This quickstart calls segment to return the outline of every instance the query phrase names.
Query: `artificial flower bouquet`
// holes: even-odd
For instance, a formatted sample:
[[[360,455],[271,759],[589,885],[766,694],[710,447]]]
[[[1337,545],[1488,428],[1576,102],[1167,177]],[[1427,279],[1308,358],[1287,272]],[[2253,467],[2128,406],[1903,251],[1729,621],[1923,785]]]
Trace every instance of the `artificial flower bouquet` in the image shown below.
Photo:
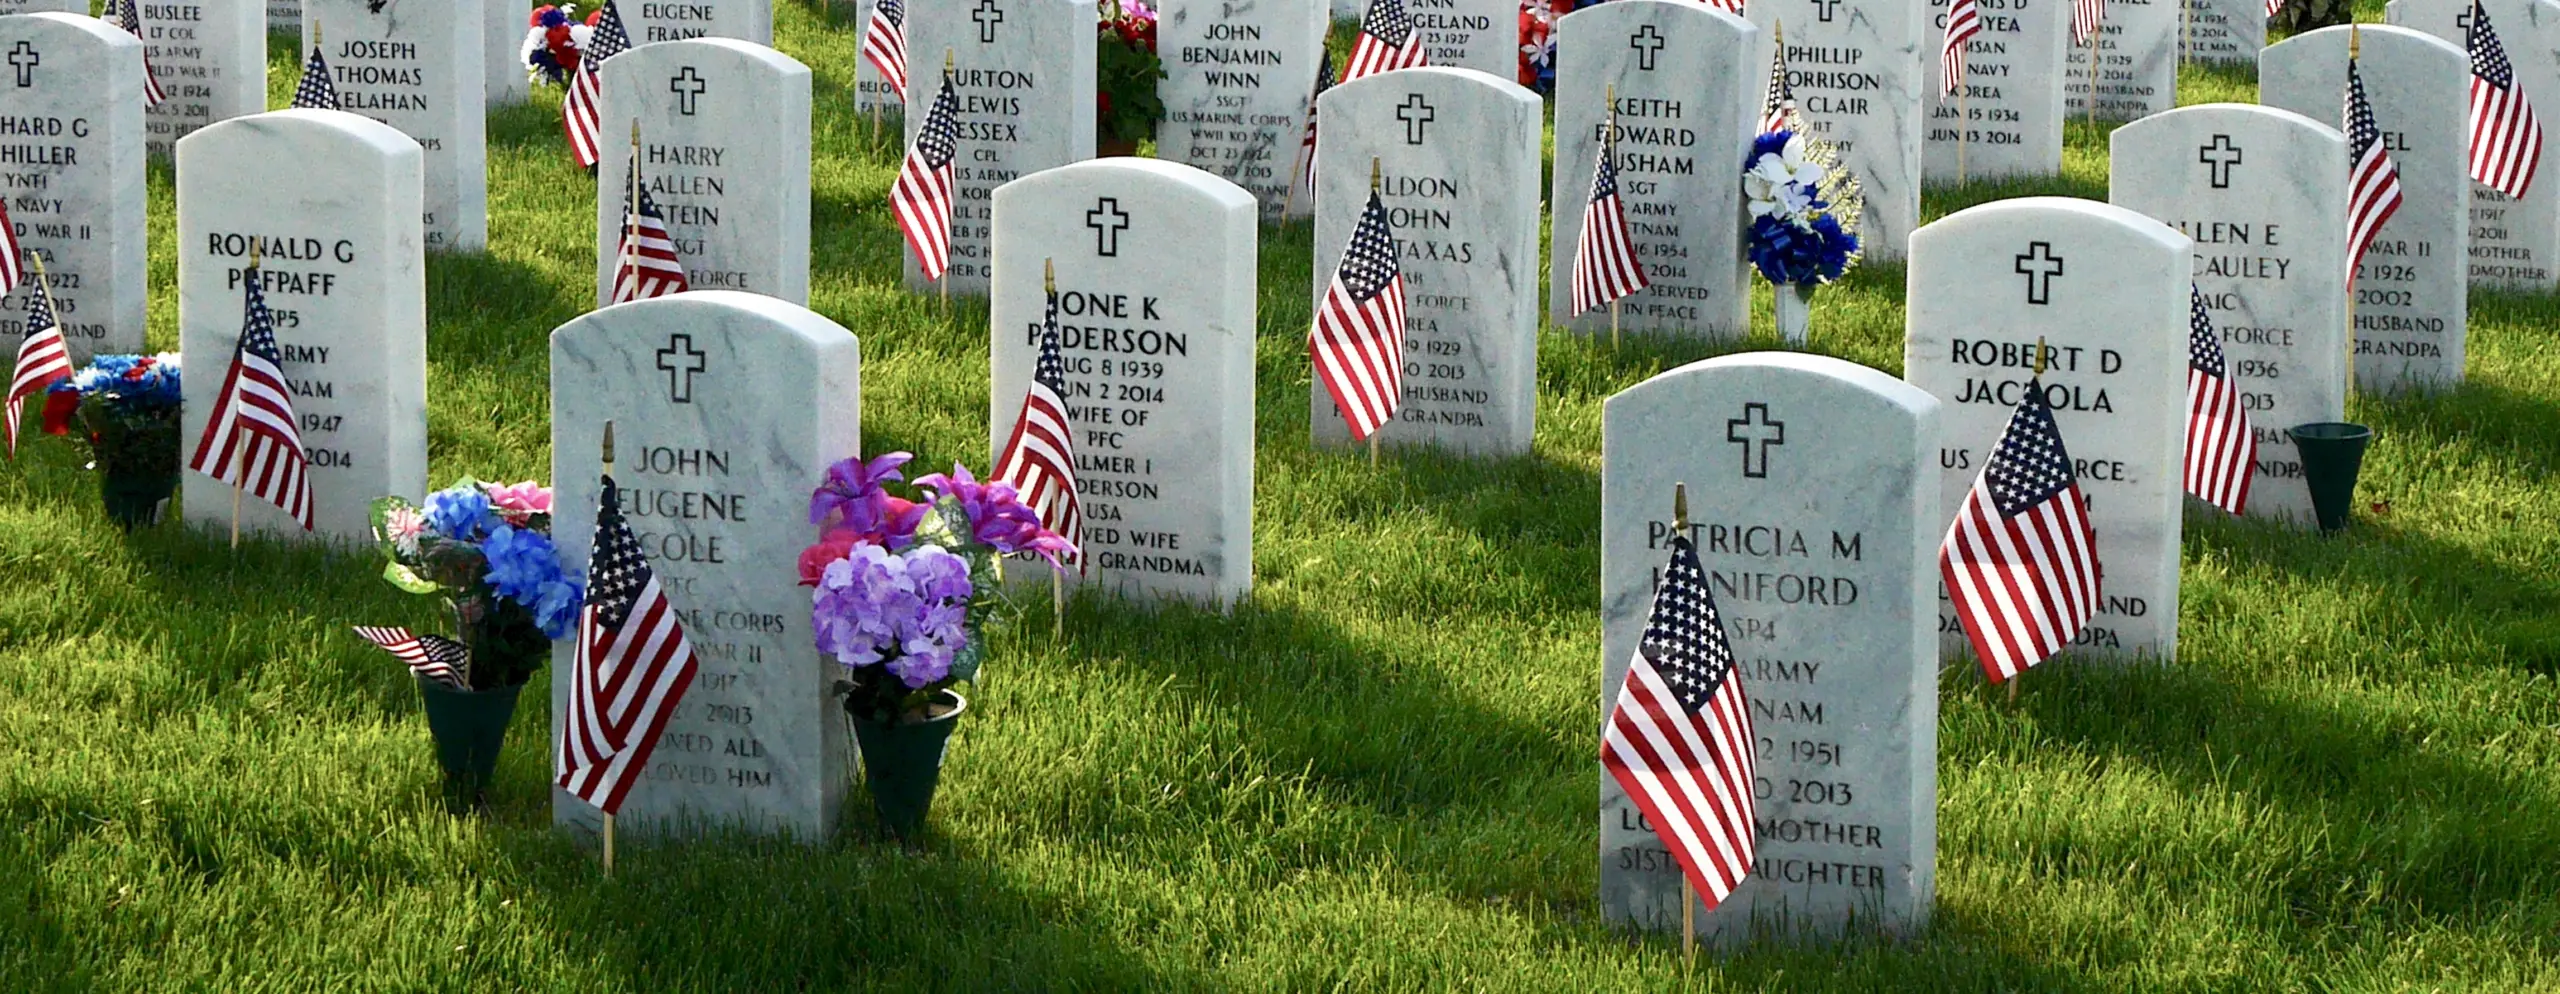
[[[1749,255],[1754,267],[1773,284],[1810,287],[1838,280],[1859,258],[1861,247],[1857,232],[1863,200],[1853,174],[1838,165],[1836,149],[1791,127],[1758,135],[1748,156],[1743,179],[1751,216]]]
[[[422,507],[395,496],[377,499],[372,506],[372,529],[387,560],[383,578],[404,591],[444,598],[454,613],[461,642],[470,652],[460,669],[462,685],[473,692],[522,686],[547,657],[552,641],[570,634],[584,601],[584,579],[565,564],[551,538],[552,493],[532,481],[507,486],[467,479],[428,495]]]
[[[55,383],[46,394],[42,417],[43,431],[56,436],[76,434],[89,450],[92,466],[101,473],[101,494],[110,517],[128,529],[153,521],[158,507],[176,489],[180,466],[181,371],[178,353],[152,355],[102,354],[68,378]]]
[[[1097,106],[1098,140],[1134,149],[1137,143],[1153,136],[1155,125],[1165,116],[1165,108],[1157,92],[1157,81],[1167,76],[1157,49],[1157,13],[1142,0],[1108,0],[1099,7],[1097,66],[1098,70]]]
[[[531,79],[542,84],[564,86],[575,72],[603,12],[602,3],[582,21],[574,4],[546,5],[533,9],[528,18],[528,31],[520,47],[520,58]]]

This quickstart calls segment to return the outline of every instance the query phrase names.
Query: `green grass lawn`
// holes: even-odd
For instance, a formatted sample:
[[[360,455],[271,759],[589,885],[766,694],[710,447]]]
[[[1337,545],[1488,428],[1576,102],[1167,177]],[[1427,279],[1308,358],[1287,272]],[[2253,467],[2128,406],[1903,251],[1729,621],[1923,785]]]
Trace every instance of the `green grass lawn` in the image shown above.
[[[938,843],[921,855],[870,842],[858,793],[841,838],[815,848],[736,837],[625,850],[615,879],[548,825],[546,699],[526,696],[489,818],[448,818],[410,679],[345,629],[350,622],[434,624],[431,607],[378,581],[375,560],[165,528],[126,538],[108,525],[70,447],[46,440],[0,475],[0,990],[829,990],[852,989],[2472,991],[2560,988],[2560,299],[2475,296],[2468,385],[2444,397],[2359,402],[2351,414],[2379,429],[2365,494],[2389,509],[2332,541],[2208,515],[2188,519],[2180,660],[2160,669],[2052,666],[2010,704],[1962,666],[1942,682],[1939,894],[1933,928],[1912,944],[1764,950],[1685,968],[1675,940],[1614,932],[1596,914],[1599,430],[1602,399],[1655,373],[1716,352],[1772,347],[1763,292],[1757,336],[1725,346],[1544,340],[1535,453],[1503,462],[1397,455],[1383,468],[1306,443],[1309,233],[1264,232],[1256,592],[1231,616],[1086,603],[1056,641],[1042,618],[1000,631],[937,801]],[[565,161],[551,98],[493,117],[490,254],[430,262],[430,442],[435,480],[547,474],[546,335],[591,298],[591,184]],[[986,359],[983,304],[949,314],[901,290],[884,193],[896,160],[850,111],[854,26],[784,3],[781,45],[817,69],[813,306],[863,338],[866,450],[983,459]],[[1898,373],[1902,271],[1875,265],[1817,302],[1817,349]],[[1933,193],[1930,215],[2025,192],[2104,196],[2104,137],[2075,121],[2063,178]],[[169,175],[154,172],[153,343],[176,342]],[[2250,99],[2248,74],[2189,72],[2185,99]],[[291,52],[278,48],[270,77],[279,107],[291,87]]]

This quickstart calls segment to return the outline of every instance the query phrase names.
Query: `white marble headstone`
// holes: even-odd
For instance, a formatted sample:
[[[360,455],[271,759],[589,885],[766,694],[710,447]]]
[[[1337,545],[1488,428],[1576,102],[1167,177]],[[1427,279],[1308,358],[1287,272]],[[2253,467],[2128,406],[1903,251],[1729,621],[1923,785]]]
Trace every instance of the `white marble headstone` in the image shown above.
[[[1024,175],[1094,157],[1096,137],[1096,9],[1094,0],[952,0],[946,3],[912,5],[907,13],[910,77],[903,146],[910,147],[938,93],[945,54],[955,57],[954,86],[958,102],[954,208],[949,266],[944,275],[950,293],[983,294],[988,288],[989,202],[994,188]],[[906,249],[906,285],[921,293],[941,289],[923,278],[910,249]]]
[[[142,43],[112,24],[81,15],[47,13],[0,16],[0,50],[8,53],[10,71],[0,79],[0,190],[23,251],[42,256],[58,320],[77,364],[94,354],[142,352],[146,325],[146,206]],[[0,288],[0,351],[15,357],[36,275],[29,264],[23,284]]]
[[[148,145],[153,156],[171,156],[176,140],[221,120],[266,111],[267,0],[182,0],[178,2],[142,4],[140,14],[147,58],[168,99],[147,112]]]
[[[2346,143],[2339,131],[2292,112],[2250,104],[2209,104],[2183,107],[2124,126],[2111,133],[2110,202],[2169,223],[2195,240],[2194,281],[2210,312],[2229,376],[2251,421],[2258,449],[2247,513],[2312,524],[2310,497],[2297,449],[2283,429],[2308,422],[2343,420],[2346,387],[2345,251]]]
[[[1264,215],[1277,219],[1303,169],[1294,167],[1299,157],[1310,96],[1320,60],[1325,57],[1326,8],[1323,0],[1168,0],[1159,8],[1159,50],[1169,76],[1157,85],[1167,113],[1156,132],[1158,156],[1198,167],[1240,185],[1258,198]]]
[[[2451,387],[2464,379],[2468,292],[2466,280],[2471,181],[2466,167],[2468,58],[2461,48],[2411,28],[2363,25],[2360,70],[2382,139],[2398,167],[2405,202],[2373,238],[2354,283],[2355,374],[2359,388],[2384,392]],[[2260,61],[2260,101],[2342,128],[2349,28],[2339,26],[2299,35],[2265,49]]]
[[[2107,0],[2098,46],[2103,56],[2097,86],[2097,119],[2126,122],[2175,107],[2180,15],[2179,0]],[[2067,46],[2064,87],[2067,114],[2074,118],[2087,118],[2091,81],[2088,45]]]
[[[522,0],[485,0],[487,7],[483,20],[485,25],[485,46],[483,59],[486,82],[485,104],[492,108],[525,103],[530,97],[531,86],[529,74],[522,57],[522,43],[529,30],[530,5]]]
[[[1998,201],[1958,212],[1916,233],[1907,284],[1906,379],[1947,404],[1940,456],[1939,525],[1954,520],[2030,381],[2039,339],[2049,351],[2044,387],[2090,510],[2102,572],[2099,610],[2071,648],[2121,657],[2174,658],[2178,620],[2185,383],[2194,243],[2171,227],[2117,206],[2071,198],[2033,197]],[[1941,600],[1938,631],[1950,656],[1967,644],[1947,602]]]
[[[480,251],[488,238],[485,112],[486,0],[305,0],[307,18],[317,26],[342,110],[371,117],[416,138],[426,154],[425,231],[430,251]]]
[[[2189,61],[2219,63],[2254,64],[2258,52],[2266,44],[2267,14],[2264,0],[2184,0],[2186,21],[2181,42],[2182,50]]]
[[[85,15],[91,12],[91,0],[0,0],[0,15],[27,14],[45,12],[71,13]]]
[[[2522,200],[2516,200],[2489,186],[2473,183],[2470,213],[2469,278],[2472,284],[2538,291],[2560,290],[2560,178],[2560,163],[2546,162]],[[2481,0],[2512,66],[2514,79],[2548,129],[2560,127],[2560,3],[2553,0]],[[2471,6],[2470,0],[2395,0],[2387,8],[2391,24],[2422,30],[2458,46],[2465,45]]]
[[[1405,6],[1431,65],[1478,70],[1505,80],[1517,80],[1520,54],[1519,5],[1511,0],[1405,0]]]
[[[1749,271],[1744,245],[1745,218],[1738,192],[1739,167],[1750,146],[1765,93],[1770,41],[1748,21],[1692,0],[1620,0],[1572,12],[1557,23],[1557,86],[1549,315],[1558,325],[1603,334],[1611,325],[1605,310],[1570,318],[1576,252],[1606,120],[1608,87],[1614,83],[1617,103],[1619,189],[1633,251],[1648,273],[1648,288],[1619,302],[1621,329],[1737,338],[1748,331]]]
[[[867,117],[882,115],[893,119],[904,111],[904,105],[896,90],[888,84],[874,65],[857,51],[854,60],[855,96],[854,107]],[[867,37],[871,19],[876,13],[875,0],[858,0],[860,15],[856,23],[856,39]],[[912,64],[909,69],[911,78],[916,77],[916,70],[933,68]]]
[[[177,227],[180,342],[194,369],[186,379],[182,440],[200,438],[242,329],[244,289],[239,282],[255,249],[262,254],[262,278],[308,462],[319,538],[370,544],[370,501],[386,494],[421,500],[426,486],[425,275],[422,203],[424,156],[416,141],[379,122],[341,111],[285,110],[222,122],[181,139],[177,153]],[[184,473],[183,501],[189,523],[227,527],[233,490],[202,474]],[[271,505],[253,499],[242,503],[243,530],[302,537],[300,525]]]
[[[1721,906],[1696,918],[1699,936],[1728,949],[1758,937],[1807,937],[1873,929],[1908,938],[1929,919],[1934,895],[1937,812],[1938,654],[1932,619],[1941,526],[1935,481],[1942,405],[1927,393],[1875,370],[1833,358],[1793,353],[1749,353],[1700,361],[1666,372],[1610,398],[1605,407],[1602,528],[1603,643],[1601,713],[1606,721],[1639,643],[1674,533],[1673,486],[1688,484],[1691,535],[1724,623],[1757,733],[1756,865]],[[1600,774],[1600,900],[1608,920],[1676,932],[1686,882],[1650,822],[1604,769]]]
[[[762,45],[771,45],[773,30],[773,0],[615,0],[634,46],[656,42],[705,38],[732,38]],[[581,8],[592,11],[593,4]]]
[[[1398,241],[1407,319],[1402,403],[1395,420],[1374,436],[1385,446],[1430,445],[1476,454],[1521,455],[1531,447],[1536,405],[1542,100],[1524,87],[1473,70],[1430,67],[1374,74],[1334,87],[1321,97],[1312,295],[1319,301],[1336,274],[1369,196],[1373,159],[1380,169],[1380,192]],[[1321,380],[1309,383],[1314,438],[1321,443],[1346,444],[1349,433]]]
[[[1864,191],[1866,210],[1861,233],[1865,257],[1879,261],[1902,258],[1920,217],[1925,90],[1936,85],[1928,52],[1942,40],[1929,32],[1926,5],[1892,0],[1755,0],[1745,8],[1750,20],[1765,31],[1782,22],[1789,80],[1807,131],[1837,146],[1842,164],[1857,175]]]
[[[1923,87],[1929,124],[1924,160],[1924,173],[1931,183],[1950,183],[1964,181],[2058,174],[2062,157],[2064,56],[2070,40],[2071,3],[2067,0],[1978,0],[1983,31],[1967,44],[1965,90],[1960,99],[1934,84]],[[1933,0],[1928,11],[1932,32],[1943,35],[1949,0]],[[1929,79],[1935,82],[1943,71],[1943,44],[1926,45]]]
[[[1055,262],[1067,414],[1073,427],[1089,583],[1133,600],[1179,599],[1207,605],[1228,605],[1251,589],[1258,227],[1255,200],[1245,189],[1191,166],[1140,158],[1104,158],[1043,171],[999,187],[994,196],[994,284],[990,302],[990,452],[999,454],[1011,435],[1037,358],[1045,309],[1044,262]]]
[[[861,442],[860,355],[855,335],[819,314],[769,296],[704,290],[606,308],[561,325],[550,338],[552,453],[557,543],[566,562],[587,563],[601,486],[601,442],[606,421],[614,424],[621,508],[696,652],[699,670],[618,816],[618,831],[664,836],[731,827],[819,843],[832,836],[852,767],[845,718],[832,686],[842,667],[814,649],[810,591],[798,585],[793,563],[813,538],[808,499],[833,461],[857,454]],[[555,645],[551,677],[552,742],[560,741],[574,669],[573,639]],[[555,788],[553,822],[580,834],[597,831],[598,809]]]
[[[806,65],[770,48],[727,37],[642,45],[604,62],[601,118],[605,149],[599,165],[596,206],[597,302],[610,302],[630,178],[630,133],[634,118],[640,126],[642,182],[662,214],[694,290],[747,290],[804,305],[808,299],[812,76]]]

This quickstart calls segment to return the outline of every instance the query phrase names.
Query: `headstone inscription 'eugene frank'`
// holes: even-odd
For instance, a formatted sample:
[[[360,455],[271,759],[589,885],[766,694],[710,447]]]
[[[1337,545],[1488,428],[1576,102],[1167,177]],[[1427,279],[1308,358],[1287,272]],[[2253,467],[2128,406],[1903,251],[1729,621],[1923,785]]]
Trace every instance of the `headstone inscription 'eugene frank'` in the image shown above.
[[[2187,355],[2194,242],[2174,229],[2121,207],[2071,198],[2030,196],[1970,207],[1918,232],[1907,279],[1906,379],[1945,403],[1937,522],[1953,521],[2027,388],[2041,340],[2048,364],[2041,379],[2090,510],[2102,572],[2099,609],[2071,648],[2122,657],[2174,658],[2177,634]],[[1939,635],[1949,655],[1966,650],[1966,638],[1947,602],[1940,600]]]
[[[153,156],[172,156],[176,142],[191,132],[226,119],[266,111],[267,0],[196,0],[189,2],[144,4],[140,13],[148,60],[168,99],[147,111],[148,145]]]
[[[953,214],[949,266],[944,275],[951,293],[984,294],[987,290],[991,191],[1003,183],[1038,171],[1094,157],[1096,137],[1096,12],[1094,0],[961,0],[948,3],[910,5],[907,19],[910,69],[905,142],[910,148],[937,95],[946,52],[955,57],[954,86],[958,103]],[[917,292],[938,292],[923,276],[910,249],[905,249],[907,286]]]
[[[1251,585],[1258,231],[1254,198],[1242,188],[1194,167],[1143,158],[1106,158],[1043,171],[997,188],[992,245],[998,278],[991,294],[990,449],[999,454],[1010,437],[1037,359],[1046,305],[1044,263],[1055,263],[1067,414],[1073,430],[1089,583],[1137,601],[1173,598],[1222,607],[1249,591]]]
[[[2065,0],[1979,0],[1982,32],[1968,43],[1964,55],[1966,74],[1961,100],[1936,84],[1923,88],[1929,123],[1924,159],[1924,174],[1933,183],[1957,183],[1960,169],[1965,181],[2018,176],[2051,176],[2061,171],[2064,55],[2069,45],[2071,4]],[[1943,35],[1950,0],[1933,0],[1928,12],[1932,33]],[[1929,80],[1938,80],[1944,63],[1943,45],[1930,45],[1927,57]]]
[[[762,45],[771,45],[773,29],[772,0],[616,0],[634,44],[703,38],[732,38]],[[581,10],[593,10],[596,4],[587,4]]]
[[[379,122],[341,111],[285,110],[225,121],[180,140],[177,158],[177,229],[180,342],[196,373],[186,377],[182,440],[200,438],[243,327],[244,273],[256,254],[309,469],[318,538],[370,544],[370,501],[384,494],[422,500],[427,474],[425,359],[426,313],[422,199],[424,156],[416,141]],[[183,497],[188,522],[221,529],[229,524],[233,489],[201,473],[186,472]],[[305,536],[298,522],[263,501],[241,503],[242,529],[289,537]]]
[[[2095,116],[2101,120],[2130,121],[2175,107],[2179,19],[2178,0],[2106,0],[2098,47],[2101,58]],[[2064,86],[2066,114],[2076,118],[2088,116],[2091,81],[2089,64],[2090,48],[2086,44],[2067,47]]]
[[[2382,141],[2398,168],[2405,202],[2373,237],[2354,282],[2353,326],[2356,382],[2359,389],[2389,391],[2450,388],[2463,380],[2467,340],[2469,197],[2472,185],[2466,164],[2468,59],[2461,48],[2408,27],[2362,26],[2359,68]],[[2267,48],[2260,58],[2261,101],[2343,129],[2349,27],[2311,31]]]
[[[1782,22],[1789,78],[1808,132],[1837,146],[1842,164],[1858,176],[1867,206],[1860,233],[1866,257],[1880,261],[1902,258],[1919,219],[1925,121],[1922,100],[1925,88],[1936,84],[1925,48],[1938,45],[1941,38],[1928,34],[1925,5],[1897,0],[1756,0],[1745,7],[1748,18],[1765,32]]]
[[[1292,168],[1301,148],[1310,93],[1325,51],[1326,9],[1322,0],[1169,0],[1160,6],[1159,49],[1169,77],[1158,85],[1167,112],[1156,133],[1161,157],[1195,166],[1238,184],[1259,198],[1262,214],[1277,220],[1301,171]]]
[[[1375,161],[1381,196],[1397,240],[1407,315],[1402,402],[1395,419],[1375,436],[1385,445],[1434,445],[1475,454],[1527,453],[1534,428],[1539,291],[1538,252],[1543,101],[1524,87],[1471,70],[1431,67],[1373,74],[1330,89],[1321,99],[1313,293],[1320,296],[1334,279],[1368,199]],[[1310,383],[1313,436],[1321,443],[1346,444],[1349,433],[1320,378]]]
[[[2473,284],[2547,292],[2560,287],[2560,180],[2557,168],[2540,172],[2522,200],[2511,198],[2491,186],[2473,183],[2470,217],[2469,278]],[[2510,62],[2513,79],[2541,118],[2560,126],[2560,3],[2553,0],[2480,0]],[[2427,32],[2456,46],[2465,45],[2473,6],[2470,0],[2395,0],[2386,7],[2390,23]]]
[[[1605,105],[1610,84],[1615,85],[1619,187],[1632,249],[1651,285],[1619,303],[1619,326],[1628,330],[1738,337],[1748,330],[1749,272],[1744,247],[1745,218],[1734,173],[1750,146],[1767,84],[1770,40],[1750,22],[1691,0],[1620,0],[1572,12],[1559,22],[1551,267],[1550,316],[1556,323],[1585,332],[1606,332],[1611,320],[1603,310],[1571,318],[1571,285],[1584,205],[1589,198],[1608,109]]]
[[[606,147],[599,165],[596,206],[597,300],[600,306],[610,300],[630,182],[630,129],[635,118],[640,128],[640,166],[643,185],[663,216],[693,290],[747,290],[804,305],[808,298],[812,77],[808,67],[773,49],[724,37],[642,45],[604,62],[601,120]]]
[[[380,120],[417,140],[426,153],[425,228],[429,250],[478,251],[486,247],[488,226],[485,97],[486,0],[305,0],[308,15],[316,22],[342,110]],[[303,50],[312,41],[305,31]]]
[[[1604,722],[1638,646],[1673,533],[1673,484],[1688,484],[1691,536],[1728,634],[1757,735],[1756,866],[1720,907],[1696,918],[1700,936],[1728,948],[1765,933],[1826,935],[1864,928],[1914,936],[1930,917],[1935,876],[1937,735],[1936,546],[1943,527],[1936,483],[1940,403],[1925,392],[1874,370],[1832,358],[1791,353],[1753,353],[1705,360],[1663,373],[1609,399],[1604,414],[1602,561],[1604,648],[1601,708]],[[1607,919],[1677,931],[1685,880],[1649,821],[1605,770],[1600,776],[1600,898]]]
[[[2338,131],[2300,115],[2254,104],[2208,104],[2183,107],[2123,126],[2111,134],[2110,202],[2171,224],[2196,241],[2194,276],[2259,448],[2246,512],[2310,525],[2311,505],[2298,451],[2284,429],[2308,422],[2343,420],[2346,389],[2345,264],[2346,140]]]
[[[0,113],[0,197],[4,197],[23,253],[42,256],[57,320],[77,364],[97,353],[139,353],[145,342],[147,288],[142,43],[114,25],[86,16],[50,12],[0,17],[0,43],[16,72],[0,78],[7,109]],[[37,275],[30,264],[20,285],[0,288],[0,351],[15,356]]]
[[[856,336],[820,315],[770,297],[726,291],[702,291],[608,307],[568,323],[551,334],[552,464],[560,551],[566,562],[587,563],[600,487],[602,430],[614,422],[621,509],[696,651],[700,669],[618,817],[620,829],[658,835],[727,825],[815,842],[830,836],[849,777],[849,737],[833,687],[840,664],[814,650],[809,595],[789,566],[812,538],[806,502],[830,463],[857,453],[860,442],[860,358]],[[562,734],[576,648],[565,639],[555,646],[552,673],[552,742]],[[554,789],[554,824],[591,834],[601,824],[598,811],[573,795]]]

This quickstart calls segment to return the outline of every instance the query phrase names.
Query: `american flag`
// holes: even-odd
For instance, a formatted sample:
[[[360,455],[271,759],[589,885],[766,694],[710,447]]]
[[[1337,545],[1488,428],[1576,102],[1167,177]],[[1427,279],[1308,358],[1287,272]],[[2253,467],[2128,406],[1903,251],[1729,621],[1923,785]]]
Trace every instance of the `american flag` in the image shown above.
[[[555,757],[557,784],[608,814],[617,814],[631,788],[645,775],[648,760],[662,732],[697,673],[699,666],[678,618],[620,512],[616,485],[610,476],[603,477],[589,566],[592,584],[580,617],[566,726]]]
[[[894,216],[927,280],[940,280],[948,268],[954,200],[957,102],[949,70],[945,71],[933,104],[907,154],[889,194]]]
[[[1942,96],[1955,95],[1962,87],[1966,77],[1965,44],[1982,31],[1983,26],[1975,0],[1951,0],[1942,46]]]
[[[2226,369],[2225,356],[2218,343],[2215,327],[2200,291],[2191,287],[2190,361],[2187,379],[2188,423],[2186,436],[2185,485],[2187,492],[2232,514],[2243,514],[2255,468],[2256,444],[2252,425]]]
[[[612,303],[622,303],[682,293],[690,288],[686,272],[661,214],[640,178],[641,157],[636,146],[631,157],[632,184],[626,194],[626,209],[619,249]]]
[[[2284,4],[2284,0],[2266,0],[2265,10],[2267,18],[2272,19],[2278,15]]]
[[[1774,45],[1770,78],[1758,132],[1765,134],[1790,129],[1796,112],[1795,101],[1789,80],[1784,45],[1782,39]]]
[[[284,381],[271,313],[264,302],[260,268],[253,265],[242,272],[246,315],[234,357],[189,467],[284,509],[310,531],[314,526],[313,500],[305,454],[300,442],[290,394]]]
[[[908,96],[908,78],[903,0],[877,0],[860,45],[862,56],[881,73],[882,78],[894,91],[899,101],[903,103]]]
[[[2404,201],[2397,168],[2384,145],[2354,57],[2349,60],[2346,105],[2350,158],[2350,198],[2348,207],[2350,259],[2347,274],[2351,288],[2367,247]]]
[[[145,82],[146,107],[157,107],[167,99],[150,63],[146,36],[143,32],[138,10],[138,0],[109,0],[116,24],[139,40],[146,40],[145,52],[142,59]]]
[[[1999,683],[2050,657],[2077,636],[2095,612],[2100,582],[2095,538],[2069,458],[2039,378],[2030,380],[2023,400],[1949,530],[1941,549],[1941,573],[1959,618],[1990,681]]]
[[[342,106],[321,49],[316,43],[311,49],[289,107],[296,109],[317,109],[340,110]]]
[[[2072,23],[2073,46],[2088,46],[2101,28],[2105,12],[2106,0],[2073,0]]]
[[[1642,265],[1635,259],[1618,185],[1614,154],[1614,133],[1601,141],[1594,181],[1582,218],[1571,285],[1573,312],[1576,316],[1607,306],[1650,285]],[[1609,127],[1614,132],[1614,114]]]
[[[571,77],[563,103],[564,130],[574,158],[581,167],[594,167],[601,159],[601,63],[631,47],[629,36],[613,0],[604,0],[601,14],[582,50],[578,66]]]
[[[25,279],[22,247],[9,214],[5,197],[0,197],[0,296],[12,291]]]
[[[1305,130],[1302,138],[1301,157],[1304,165],[1301,180],[1311,192],[1314,188],[1316,176],[1316,157],[1318,129],[1317,109],[1320,97],[1336,83],[1330,56],[1319,54],[1319,72],[1309,99]]]
[[[1057,319],[1058,296],[1053,288],[1047,294],[1045,314],[1035,369],[1010,436],[995,463],[995,479],[1013,486],[1025,504],[1038,515],[1043,525],[1077,546],[1082,544],[1080,502],[1077,496],[1072,428],[1064,402],[1066,388]]]
[[[1370,0],[1353,49],[1340,76],[1340,81],[1345,83],[1376,73],[1428,65],[1428,58],[1402,0]]]
[[[1694,546],[1686,534],[1676,534],[1638,650],[1631,659],[1602,737],[1601,761],[1678,861],[1690,887],[1712,911],[1751,873],[1755,850],[1755,732],[1733,653]]]
[[[1317,310],[1309,347],[1313,366],[1343,416],[1354,441],[1363,440],[1392,420],[1400,404],[1402,347],[1406,324],[1404,293],[1394,238],[1380,196],[1373,190],[1341,263]]]
[[[13,458],[21,424],[22,402],[27,397],[41,395],[55,383],[71,376],[73,371],[66,341],[59,328],[48,292],[40,278],[30,290],[24,332],[7,395],[4,421],[8,451]],[[0,215],[0,223],[5,223],[5,215]]]
[[[415,635],[407,628],[354,626],[355,633],[378,646],[403,663],[417,676],[456,690],[464,690],[470,652],[466,644],[438,635]]]
[[[2469,162],[2471,178],[2516,199],[2524,197],[2536,173],[2543,144],[2543,133],[2529,100],[2516,84],[2512,66],[2483,7],[2474,0],[2466,36],[2471,65],[2469,120]]]

